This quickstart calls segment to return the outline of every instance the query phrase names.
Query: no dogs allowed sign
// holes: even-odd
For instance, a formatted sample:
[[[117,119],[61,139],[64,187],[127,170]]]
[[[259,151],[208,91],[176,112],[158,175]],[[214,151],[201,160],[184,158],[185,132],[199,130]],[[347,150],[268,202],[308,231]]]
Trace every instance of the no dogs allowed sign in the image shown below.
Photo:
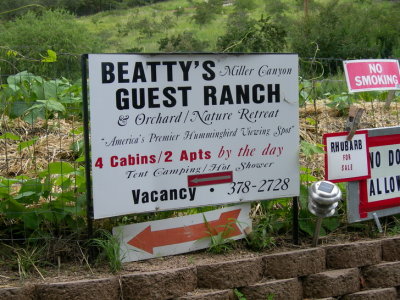
[[[88,54],[90,131],[93,189],[94,218],[98,218],[137,213],[295,196],[299,194],[299,173],[298,162],[299,140],[298,103],[298,56],[293,54]]]

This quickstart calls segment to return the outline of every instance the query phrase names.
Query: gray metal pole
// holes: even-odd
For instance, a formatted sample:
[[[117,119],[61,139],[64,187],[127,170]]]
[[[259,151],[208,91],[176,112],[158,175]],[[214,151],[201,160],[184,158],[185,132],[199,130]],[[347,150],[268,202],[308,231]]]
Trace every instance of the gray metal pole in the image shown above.
[[[318,217],[317,220],[315,229],[312,243],[312,246],[315,247],[317,246],[320,232],[322,222],[323,218],[322,217]]]

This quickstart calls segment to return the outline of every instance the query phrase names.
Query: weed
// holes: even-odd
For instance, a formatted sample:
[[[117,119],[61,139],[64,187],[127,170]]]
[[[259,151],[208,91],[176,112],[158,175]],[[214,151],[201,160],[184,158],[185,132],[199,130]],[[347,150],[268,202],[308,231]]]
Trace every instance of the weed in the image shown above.
[[[275,238],[269,235],[267,228],[268,225],[266,224],[265,219],[263,221],[259,222],[253,230],[246,237],[246,242],[249,248],[256,251],[260,251],[260,250],[273,248],[275,245]]]
[[[36,247],[28,247],[24,248],[9,246],[11,245],[5,245],[11,249],[14,256],[13,260],[15,259],[16,266],[18,269],[18,273],[21,281],[29,277],[29,275],[34,269],[44,281],[45,278],[39,268],[43,263],[42,259],[44,247],[40,248],[35,246]]]
[[[247,300],[243,293],[242,293],[237,289],[232,290],[234,291],[234,293],[238,300]]]
[[[122,269],[120,246],[118,239],[109,232],[104,230],[99,230],[101,237],[92,239],[92,244],[101,250],[99,257],[100,259],[103,255],[108,262],[110,269],[111,273],[116,273]]]
[[[232,220],[226,224],[213,227],[206,219],[203,214],[204,223],[208,234],[210,239],[210,245],[208,251],[215,254],[220,254],[232,250],[234,242],[234,240],[228,238],[234,230],[233,224],[236,222]]]
[[[391,224],[391,226],[388,231],[389,234],[392,235],[396,235],[400,233],[400,219],[396,218],[398,217],[393,216],[393,224]]]

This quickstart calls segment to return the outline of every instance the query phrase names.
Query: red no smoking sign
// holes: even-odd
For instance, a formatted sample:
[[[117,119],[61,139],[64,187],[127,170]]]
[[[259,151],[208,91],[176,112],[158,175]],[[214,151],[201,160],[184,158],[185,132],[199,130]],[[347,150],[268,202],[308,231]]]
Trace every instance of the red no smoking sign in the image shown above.
[[[373,59],[369,60],[360,60],[344,61],[344,67],[348,88],[350,92],[356,92],[378,90],[396,90],[400,89],[400,77],[399,64],[398,60],[380,60]]]

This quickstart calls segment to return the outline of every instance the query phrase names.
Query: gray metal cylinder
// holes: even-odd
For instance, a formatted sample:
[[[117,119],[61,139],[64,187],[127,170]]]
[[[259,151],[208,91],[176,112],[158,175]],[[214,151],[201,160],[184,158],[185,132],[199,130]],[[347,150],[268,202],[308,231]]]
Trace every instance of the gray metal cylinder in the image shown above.
[[[311,213],[319,217],[328,217],[332,216],[335,212],[342,195],[341,190],[334,184],[328,181],[319,181],[314,183],[309,187],[308,208]]]

